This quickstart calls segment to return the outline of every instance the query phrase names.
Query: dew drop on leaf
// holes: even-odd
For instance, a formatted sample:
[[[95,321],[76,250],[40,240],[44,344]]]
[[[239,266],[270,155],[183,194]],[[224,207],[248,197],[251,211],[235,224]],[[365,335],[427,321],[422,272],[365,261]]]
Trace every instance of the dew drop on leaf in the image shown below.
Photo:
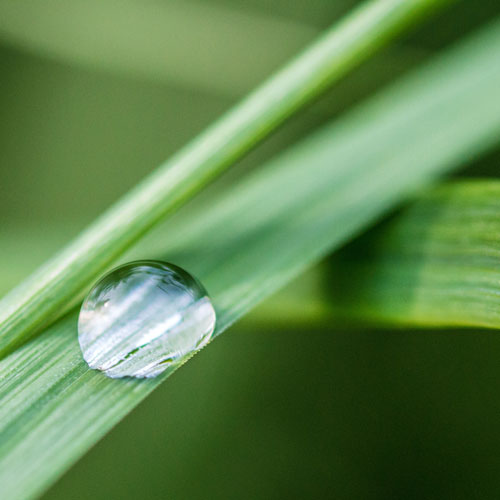
[[[136,377],[153,377],[186,361],[189,357],[208,343],[214,331],[216,318],[214,308],[203,286],[187,272],[177,266],[158,261],[136,261],[121,266],[111,271],[98,281],[88,294],[81,308],[78,324],[78,336],[84,359],[91,368],[103,371],[109,377],[116,378],[129,376]]]

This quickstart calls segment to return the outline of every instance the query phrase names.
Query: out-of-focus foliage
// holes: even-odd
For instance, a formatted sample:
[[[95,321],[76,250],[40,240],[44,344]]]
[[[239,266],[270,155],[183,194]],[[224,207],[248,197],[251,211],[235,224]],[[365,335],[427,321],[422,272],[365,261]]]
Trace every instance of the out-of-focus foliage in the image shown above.
[[[500,254],[500,183],[495,180],[470,180],[442,185],[425,193],[398,217],[346,247],[332,261],[332,272],[329,278],[336,293],[330,298],[340,316],[357,318],[361,321],[376,321],[401,325],[444,326],[500,327],[500,295],[498,259]]]

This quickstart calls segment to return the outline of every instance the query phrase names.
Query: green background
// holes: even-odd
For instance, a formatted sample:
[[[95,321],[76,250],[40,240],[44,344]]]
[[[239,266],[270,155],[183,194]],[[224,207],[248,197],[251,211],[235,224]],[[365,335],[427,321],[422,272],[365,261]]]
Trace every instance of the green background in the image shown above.
[[[252,315],[191,360],[78,463],[46,494],[45,499],[170,498],[497,498],[500,491],[500,396],[498,392],[500,337],[491,331],[353,331],[327,324],[324,328],[287,325],[286,317],[252,320]],[[357,2],[261,0],[184,2],[156,2],[167,17],[172,8],[186,18],[173,46],[166,35],[164,49],[170,71],[140,71],[132,53],[119,68],[96,56],[92,62],[63,57],[22,38],[43,25],[27,1],[23,8],[2,0],[0,4],[0,291],[6,292],[71,238],[130,187],[232,105],[241,96]],[[207,204],[218,189],[229,189],[233,180],[364,97],[500,13],[500,5],[485,1],[458,3],[365,64],[306,111],[296,117],[193,202]],[[497,174],[499,152],[470,164],[465,175]],[[106,16],[112,34],[121,19],[112,15],[119,2],[88,3]],[[26,19],[16,33],[1,14],[20,7]],[[232,47],[222,35],[227,24],[228,33],[242,34]],[[132,34],[146,45],[151,42],[146,32]],[[141,10],[142,3],[127,1],[126,6]],[[51,1],[48,9],[63,8],[64,3]]]

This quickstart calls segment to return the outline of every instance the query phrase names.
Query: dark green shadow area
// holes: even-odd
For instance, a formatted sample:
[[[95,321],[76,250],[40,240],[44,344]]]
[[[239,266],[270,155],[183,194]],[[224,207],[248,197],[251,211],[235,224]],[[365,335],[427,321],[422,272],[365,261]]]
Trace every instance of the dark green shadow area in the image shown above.
[[[489,331],[363,331],[346,333],[337,331],[239,331],[216,340],[201,356],[196,356],[109,434],[46,494],[44,500],[74,499],[241,498],[245,499],[320,498],[353,499],[411,498],[444,499],[496,498],[500,487],[500,423],[500,396],[497,381],[500,376],[500,334]]]

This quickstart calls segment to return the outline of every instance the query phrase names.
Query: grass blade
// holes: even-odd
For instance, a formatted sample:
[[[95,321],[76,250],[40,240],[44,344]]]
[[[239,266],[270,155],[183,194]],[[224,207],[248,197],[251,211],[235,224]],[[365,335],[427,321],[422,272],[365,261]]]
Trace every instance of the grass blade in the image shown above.
[[[157,229],[145,243],[149,255],[162,256],[188,268],[207,286],[218,312],[217,334],[279,287],[330,251],[344,242],[416,189],[496,143],[500,129],[500,65],[496,64],[500,42],[500,21],[486,30],[384,92],[336,123],[332,124],[242,181],[240,187],[199,218],[171,220],[163,230]],[[76,310],[0,361],[0,482],[3,496],[12,500],[32,497],[39,493],[166,378],[148,380],[112,380],[87,368],[81,357],[76,336]],[[180,238],[166,247],[164,235],[176,230]],[[429,122],[436,126],[436,134],[429,134]]]
[[[335,308],[341,315],[364,321],[391,323],[400,325],[441,326],[477,326],[493,328],[500,328],[500,272],[497,265],[500,252],[500,182],[492,180],[452,182],[424,194],[402,214],[381,230],[362,238],[349,247],[333,260],[334,270],[332,282],[339,286],[342,293],[335,294]]]
[[[400,29],[416,17],[441,2],[437,0],[376,0],[364,4],[341,23],[333,27],[304,53],[258,89],[235,108],[146,179],[101,217],[76,240],[3,299],[0,303],[0,354],[10,351],[59,312],[112,262],[153,225],[168,213],[176,209],[271,131],[289,115],[378,48]]]

